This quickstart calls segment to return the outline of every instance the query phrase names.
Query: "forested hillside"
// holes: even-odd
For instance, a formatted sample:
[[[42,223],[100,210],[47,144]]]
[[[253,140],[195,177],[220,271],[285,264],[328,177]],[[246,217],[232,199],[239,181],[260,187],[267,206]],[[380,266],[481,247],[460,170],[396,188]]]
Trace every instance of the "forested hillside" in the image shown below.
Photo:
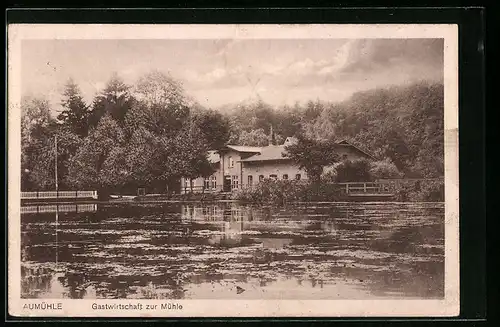
[[[420,83],[402,87],[394,87],[386,89],[378,89],[357,93],[347,100],[339,103],[330,103],[318,101],[310,101],[303,105],[297,104],[292,107],[273,108],[261,101],[249,106],[244,106],[229,115],[232,126],[232,142],[248,145],[261,145],[268,140],[271,126],[278,142],[285,137],[302,133],[309,138],[326,140],[333,139],[340,140],[345,139],[359,147],[368,151],[381,160],[390,159],[406,177],[438,177],[444,175],[443,122],[444,109],[443,94],[443,85]]]
[[[288,136],[303,135],[311,139],[332,140],[345,139],[370,152],[381,160],[391,160],[406,177],[437,177],[443,175],[443,86],[439,84],[419,84],[360,92],[341,103],[329,103],[316,100],[294,105],[275,108],[262,101],[238,106],[224,112],[204,108],[192,101],[180,84],[169,76],[156,71],[146,74],[133,85],[126,85],[119,76],[114,75],[91,103],[85,103],[77,85],[69,79],[63,94],[62,111],[55,117],[48,101],[42,98],[24,97],[21,104],[22,118],[22,190],[47,190],[55,188],[55,135],[58,140],[57,164],[60,189],[83,188],[119,190],[124,188],[133,189],[138,186],[146,186],[158,191],[164,191],[167,185],[174,186],[182,175],[194,178],[211,174],[212,170],[206,156],[208,150],[217,148],[227,143],[264,146],[268,144],[271,128],[276,142],[280,143]]]

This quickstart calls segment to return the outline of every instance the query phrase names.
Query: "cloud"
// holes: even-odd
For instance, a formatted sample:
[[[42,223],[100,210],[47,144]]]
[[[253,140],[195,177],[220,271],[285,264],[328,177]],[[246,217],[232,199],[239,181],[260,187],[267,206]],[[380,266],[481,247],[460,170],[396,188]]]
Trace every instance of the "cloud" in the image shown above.
[[[104,41],[97,42],[92,41],[38,42],[27,44],[23,51],[22,93],[30,91],[49,97],[57,104],[63,85],[68,76],[73,76],[81,87],[86,99],[90,99],[115,70],[127,84],[134,84],[139,77],[152,69],[157,69],[171,73],[172,77],[182,81],[187,93],[199,97],[202,103],[231,103],[250,96],[262,95],[263,100],[277,104],[281,101],[292,101],[319,97],[328,100],[335,100],[360,90],[422,80],[443,80],[443,41],[438,39],[384,39],[350,40],[346,39],[268,40],[215,39],[211,40],[179,40],[159,41],[131,40],[126,42]],[[101,51],[95,52],[97,46]]]
[[[215,45],[218,49],[215,54],[216,57],[218,57],[230,55],[230,53],[238,44],[242,42],[242,40],[238,39],[222,39],[214,41]]]
[[[443,69],[444,43],[442,39],[377,39],[375,40],[359,40],[354,42],[351,46],[345,67],[343,67],[342,72],[347,73],[354,73],[358,72],[369,73],[379,71],[385,69],[398,68],[398,64],[402,67],[420,67],[425,70],[432,69]]]
[[[247,72],[243,66],[237,66],[232,68],[219,67],[215,67],[211,70],[205,72],[194,70],[187,70],[183,75],[185,82],[195,88],[211,88],[215,87],[240,86],[247,84],[248,81],[247,76]]]

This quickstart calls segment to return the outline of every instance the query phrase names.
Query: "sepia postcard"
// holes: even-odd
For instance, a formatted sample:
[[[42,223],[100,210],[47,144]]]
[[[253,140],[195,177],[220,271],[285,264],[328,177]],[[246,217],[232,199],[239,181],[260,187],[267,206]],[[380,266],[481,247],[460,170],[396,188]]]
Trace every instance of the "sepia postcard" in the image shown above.
[[[92,25],[13,24],[8,26],[8,313],[20,317],[447,317],[459,315],[458,50],[457,25]]]

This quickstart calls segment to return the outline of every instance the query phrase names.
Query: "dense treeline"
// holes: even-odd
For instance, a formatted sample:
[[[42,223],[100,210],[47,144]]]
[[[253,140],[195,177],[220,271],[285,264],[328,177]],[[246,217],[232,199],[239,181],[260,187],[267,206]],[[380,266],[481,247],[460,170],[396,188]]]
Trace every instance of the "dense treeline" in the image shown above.
[[[83,188],[98,189],[103,196],[108,191],[134,190],[142,185],[152,191],[164,192],[176,186],[181,176],[191,177],[208,176],[214,171],[206,156],[208,150],[225,144],[230,137],[229,121],[218,112],[204,109],[191,102],[180,84],[169,76],[159,72],[154,71],[145,75],[133,86],[128,86],[115,74],[90,105],[85,103],[77,85],[70,79],[66,85],[62,102],[62,112],[54,119],[47,101],[24,97],[22,105],[23,118],[22,129],[22,190],[34,190],[55,189],[55,136],[58,136],[57,161],[59,189]]]
[[[247,145],[259,145],[265,142],[265,136],[269,134],[272,125],[278,144],[284,137],[302,134],[307,138],[315,140],[345,140],[369,152],[381,161],[392,162],[405,177],[420,178],[441,177],[444,173],[444,136],[443,131],[444,115],[443,84],[416,83],[410,86],[371,90],[357,93],[342,103],[332,103],[317,101],[309,101],[303,106],[297,104],[292,107],[285,106],[275,110],[261,101],[253,105],[245,106],[229,114],[232,125],[232,141]]]
[[[193,178],[210,175],[213,171],[206,155],[207,151],[228,143],[261,146],[270,143],[269,134],[273,135],[272,142],[281,144],[286,136],[296,136],[313,144],[329,144],[342,138],[370,152],[381,161],[375,170],[386,171],[395,176],[414,177],[438,177],[443,175],[443,85],[420,83],[409,86],[380,89],[357,93],[346,101],[339,103],[326,103],[318,100],[292,106],[274,108],[262,101],[235,107],[229,112],[206,109],[190,99],[179,82],[160,72],[154,71],[143,76],[133,85],[126,85],[119,76],[113,75],[104,88],[89,104],[85,102],[77,84],[69,80],[62,95],[61,110],[56,118],[47,100],[25,96],[21,102],[22,116],[22,190],[49,190],[55,188],[55,136],[57,135],[57,162],[59,189],[87,188],[114,191],[133,190],[142,185],[153,191],[163,192],[176,186],[181,176]]]

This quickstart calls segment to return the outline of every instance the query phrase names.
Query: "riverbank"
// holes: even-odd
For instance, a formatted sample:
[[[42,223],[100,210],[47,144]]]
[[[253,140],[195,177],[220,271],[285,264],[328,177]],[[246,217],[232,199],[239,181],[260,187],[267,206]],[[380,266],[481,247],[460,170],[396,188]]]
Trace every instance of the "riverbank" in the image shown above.
[[[345,194],[342,189],[337,186],[329,184],[320,184],[314,185],[297,183],[293,181],[266,181],[256,185],[255,187],[236,191],[229,193],[199,193],[177,194],[155,194],[136,196],[121,196],[113,195],[109,200],[80,200],[76,203],[85,204],[121,204],[131,203],[144,204],[167,203],[197,203],[236,202],[260,205],[283,205],[297,203],[315,203],[362,202],[444,202],[444,183],[440,181],[400,181],[394,184],[389,194]],[[74,204],[76,201],[63,201],[27,200],[22,202],[22,205],[67,204]]]
[[[364,184],[365,192],[348,192],[343,184],[334,184],[322,181],[315,184],[284,180],[266,180],[250,188],[234,191],[232,198],[240,201],[258,204],[268,204],[270,203],[279,205],[301,201],[306,202],[331,201],[338,202],[384,202],[388,201],[403,202],[444,202],[444,181],[440,180],[398,180],[385,184],[380,184],[379,188],[383,185],[384,191],[378,190],[367,192],[366,182],[360,184]]]

